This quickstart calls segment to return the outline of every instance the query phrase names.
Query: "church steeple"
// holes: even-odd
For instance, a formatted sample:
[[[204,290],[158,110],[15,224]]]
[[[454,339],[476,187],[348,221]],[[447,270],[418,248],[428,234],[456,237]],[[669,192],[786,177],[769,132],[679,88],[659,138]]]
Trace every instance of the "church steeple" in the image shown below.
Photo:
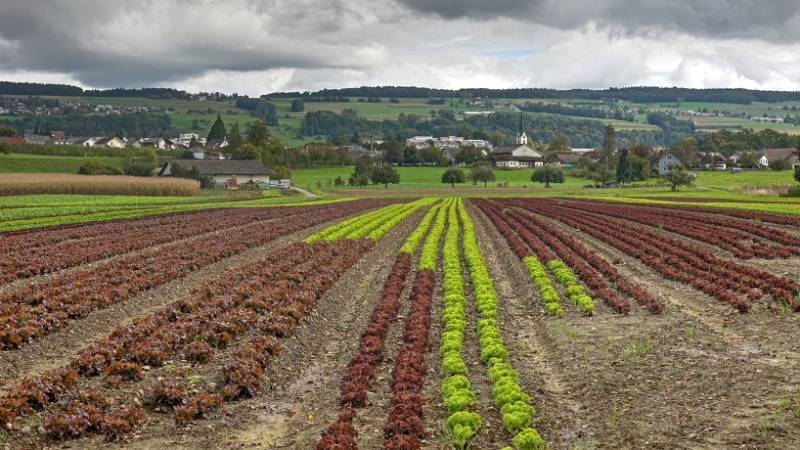
[[[516,139],[516,145],[528,145],[528,137],[524,131],[523,120],[523,114],[524,113],[520,112],[519,121],[519,128],[518,133]]]

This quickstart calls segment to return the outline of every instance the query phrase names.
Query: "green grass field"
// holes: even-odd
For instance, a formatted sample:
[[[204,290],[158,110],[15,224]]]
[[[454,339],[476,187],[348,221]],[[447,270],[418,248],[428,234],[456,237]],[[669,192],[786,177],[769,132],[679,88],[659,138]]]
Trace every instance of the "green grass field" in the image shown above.
[[[441,175],[447,169],[443,167],[396,167],[400,177],[400,183],[389,185],[389,189],[436,189],[450,186],[441,183]],[[353,166],[334,167],[303,169],[295,169],[292,173],[292,180],[298,186],[315,190],[333,187],[333,181],[338,175],[346,182],[353,170]],[[520,170],[494,170],[496,181],[488,183],[488,187],[497,187],[498,183],[507,182],[509,187],[542,187],[543,185],[531,182],[532,169]],[[561,188],[577,188],[590,183],[586,180],[574,177],[566,177],[565,183],[557,186]],[[467,189],[476,188],[484,188],[483,184],[474,185],[468,180],[464,183],[456,186]],[[464,168],[465,174],[469,176],[469,168]],[[349,188],[357,191],[359,188]]]
[[[89,162],[93,162],[121,169],[122,158],[104,157],[69,157],[40,155],[18,154],[11,153],[9,154],[0,154],[0,173],[66,173],[73,174],[77,173],[81,165]]]

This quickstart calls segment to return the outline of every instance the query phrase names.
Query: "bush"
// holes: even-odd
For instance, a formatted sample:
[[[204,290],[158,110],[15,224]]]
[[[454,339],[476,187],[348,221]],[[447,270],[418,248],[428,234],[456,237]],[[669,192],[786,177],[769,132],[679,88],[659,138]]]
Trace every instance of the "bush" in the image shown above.
[[[776,160],[774,161],[770,161],[768,166],[771,170],[776,171],[780,171],[787,170],[791,169],[791,166],[788,161],[784,160]]]
[[[145,177],[154,176],[155,171],[158,166],[158,162],[155,151],[151,149],[140,156],[130,155],[124,158],[122,163],[123,171],[126,175]]]
[[[780,196],[784,197],[796,197],[794,198],[800,197],[800,186],[795,185],[797,186],[792,186],[787,190],[788,191]]]
[[[78,170],[78,174],[83,175],[121,175],[122,171],[114,167],[100,164],[95,162],[89,162],[82,165]]]

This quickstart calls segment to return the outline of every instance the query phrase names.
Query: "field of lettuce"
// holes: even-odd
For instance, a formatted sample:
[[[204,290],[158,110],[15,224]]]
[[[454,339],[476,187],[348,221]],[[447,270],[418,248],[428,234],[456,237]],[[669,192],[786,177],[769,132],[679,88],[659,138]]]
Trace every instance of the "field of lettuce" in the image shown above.
[[[0,445],[9,448],[245,448],[337,450],[360,449],[551,449],[796,448],[800,445],[800,354],[795,339],[800,319],[800,216],[751,209],[710,207],[701,201],[621,202],[575,198],[379,198],[260,207],[245,200],[237,208],[187,209],[168,214],[0,231]],[[98,205],[91,213],[138,208],[122,198]],[[38,208],[28,201],[7,199],[5,208]]]

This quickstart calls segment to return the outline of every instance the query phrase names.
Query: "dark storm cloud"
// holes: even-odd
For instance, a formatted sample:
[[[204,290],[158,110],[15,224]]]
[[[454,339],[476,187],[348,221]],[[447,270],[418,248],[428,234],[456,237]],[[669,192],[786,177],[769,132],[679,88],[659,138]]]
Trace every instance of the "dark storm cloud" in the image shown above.
[[[87,85],[102,87],[148,85],[167,83],[201,75],[209,70],[260,71],[281,68],[319,68],[358,67],[372,61],[358,53],[370,44],[348,34],[348,26],[361,18],[357,10],[348,7],[345,1],[326,1],[238,0],[226,2],[213,2],[202,0],[139,1],[127,0],[76,0],[68,2],[57,0],[1,0],[0,5],[0,70],[22,70],[66,73]]]
[[[588,0],[497,0],[493,1],[471,0],[397,0],[401,3],[423,14],[430,14],[449,19],[463,18],[483,20],[503,17],[522,20],[556,28],[577,28],[591,24],[603,28],[615,28],[631,34],[648,33],[655,31],[676,31],[698,36],[716,38],[737,38],[774,40],[797,39],[800,34],[797,27],[800,4],[797,0],[610,0],[606,1]]]

